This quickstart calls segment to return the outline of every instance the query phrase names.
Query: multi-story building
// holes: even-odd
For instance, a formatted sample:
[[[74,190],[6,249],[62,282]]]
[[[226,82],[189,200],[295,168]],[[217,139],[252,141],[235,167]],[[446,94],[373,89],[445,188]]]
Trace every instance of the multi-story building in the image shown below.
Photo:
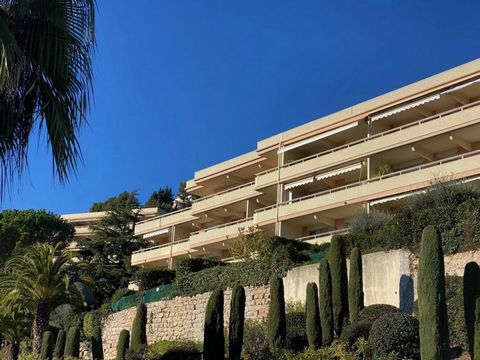
[[[373,209],[393,211],[401,205],[405,198],[422,190],[438,178],[444,177],[474,181],[480,176],[480,60],[476,60],[292,129],[258,142],[256,150],[196,172],[193,179],[187,182],[187,191],[201,197],[190,208],[145,220],[136,225],[135,234],[152,240],[152,247],[132,253],[132,264],[138,266],[174,267],[177,260],[187,256],[216,256],[222,259],[230,259],[229,245],[239,237],[239,229],[255,226],[268,233],[315,243],[328,242],[333,234],[346,231],[350,220],[361,213]]]

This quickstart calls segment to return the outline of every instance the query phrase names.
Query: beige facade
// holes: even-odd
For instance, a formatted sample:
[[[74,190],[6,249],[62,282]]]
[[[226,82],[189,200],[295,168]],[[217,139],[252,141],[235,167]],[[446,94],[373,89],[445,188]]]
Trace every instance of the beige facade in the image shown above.
[[[136,235],[149,239],[152,246],[132,254],[132,264],[138,266],[174,267],[177,260],[187,256],[215,256],[222,259],[231,259],[230,246],[238,237],[240,230],[255,226],[265,231],[269,236],[274,234],[312,243],[322,243],[330,241],[332,235],[346,231],[351,220],[360,213],[373,210],[394,211],[410,196],[430,185],[433,181],[442,178],[476,181],[480,178],[480,59],[471,62],[258,142],[256,150],[196,172],[193,179],[187,182],[187,191],[200,197],[190,208],[144,220],[136,225]]]

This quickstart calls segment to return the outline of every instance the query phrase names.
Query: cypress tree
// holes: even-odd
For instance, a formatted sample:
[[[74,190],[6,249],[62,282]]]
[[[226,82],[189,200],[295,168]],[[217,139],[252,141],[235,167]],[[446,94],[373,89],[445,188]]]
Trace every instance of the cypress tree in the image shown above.
[[[143,302],[138,304],[136,310],[136,314],[132,325],[130,349],[136,352],[140,350],[142,346],[146,345],[147,341],[146,340],[146,328],[147,310],[145,305]]]
[[[316,349],[322,346],[322,339],[319,310],[318,289],[316,283],[308,283],[306,290],[306,331],[309,347]]]
[[[240,357],[243,344],[244,318],[245,318],[245,305],[246,299],[244,287],[240,285],[235,285],[232,290],[232,293],[230,309],[229,334],[229,360],[240,360]]]
[[[434,360],[449,359],[449,341],[445,285],[444,262],[441,239],[439,232],[434,226],[427,226],[422,233],[421,249],[418,268],[418,293],[420,348],[421,356],[422,360]]]
[[[332,290],[330,269],[329,264],[327,259],[323,259],[319,265],[319,308],[321,324],[322,342],[322,346],[327,346],[332,343],[334,336],[333,314],[332,301]]]
[[[270,301],[268,315],[268,338],[270,347],[274,350],[280,348],[285,344],[286,334],[286,324],[285,309],[284,290],[283,281],[280,277],[273,276],[270,282]]]
[[[475,312],[475,319],[474,334],[474,338],[473,353],[472,360],[480,360],[480,297],[477,297],[476,301]]]
[[[41,347],[40,358],[45,360],[49,360],[53,358],[52,357],[54,349],[55,341],[53,332],[49,331],[45,331],[42,337],[42,342]]]
[[[222,290],[215,290],[211,295],[208,301],[205,314],[204,337],[203,360],[224,360],[224,334],[223,327],[224,319],[223,315],[224,303],[224,295]]]
[[[125,360],[125,355],[128,348],[129,347],[130,335],[129,331],[125,329],[124,329],[120,332],[119,336],[116,350],[117,350],[116,360]]]
[[[350,259],[350,268],[348,286],[349,314],[351,323],[355,322],[360,311],[364,306],[363,282],[362,273],[362,259],[360,250],[358,248],[354,248],[351,252]]]
[[[348,316],[348,282],[345,251],[345,247],[343,237],[335,236],[332,239],[329,251],[329,262],[331,274],[332,286],[332,296],[333,316],[334,330],[338,337],[341,334],[344,322]]]
[[[473,359],[474,355],[475,321],[475,306],[476,300],[480,293],[479,289],[480,285],[480,268],[476,262],[470,262],[465,265],[463,280],[464,315],[465,319],[466,330],[470,356]]]
[[[95,326],[93,330],[93,331],[91,339],[91,345],[92,359],[95,360],[99,360],[103,359],[103,348],[102,343],[101,330],[100,326]]]
[[[66,337],[66,333],[64,330],[60,330],[57,334],[54,351],[53,353],[53,357],[57,359],[62,359],[63,357],[65,346]]]
[[[80,338],[80,331],[79,327],[75,326],[71,326],[73,327],[70,327],[67,334],[66,339],[64,354],[64,358],[69,357],[79,358]]]

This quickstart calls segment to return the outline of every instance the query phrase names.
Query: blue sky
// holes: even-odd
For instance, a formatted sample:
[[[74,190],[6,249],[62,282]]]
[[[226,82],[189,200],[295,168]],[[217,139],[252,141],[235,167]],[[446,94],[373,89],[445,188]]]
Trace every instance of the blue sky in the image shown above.
[[[92,203],[128,190],[138,190],[142,202],[160,186],[177,187],[181,180],[192,178],[194,171],[254,149],[258,140],[471,60],[480,57],[480,2],[475,0],[442,1],[394,0],[363,1],[263,0],[226,1],[222,0],[166,0],[108,1],[102,0],[98,2],[97,23],[98,50],[95,59],[95,101],[87,126],[78,134],[85,160],[68,184],[63,186],[52,177],[51,158],[44,143],[30,148],[29,171],[21,182],[16,182],[11,194],[3,202],[3,208],[43,208],[58,213],[85,212]]]

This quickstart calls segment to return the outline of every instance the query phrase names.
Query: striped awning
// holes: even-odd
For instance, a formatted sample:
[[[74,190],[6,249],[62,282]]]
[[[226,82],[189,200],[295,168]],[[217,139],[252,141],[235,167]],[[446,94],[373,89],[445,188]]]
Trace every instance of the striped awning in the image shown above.
[[[143,239],[148,239],[157,236],[170,233],[169,232],[169,228],[165,228],[167,229],[162,229],[157,231],[151,232],[143,235]]]
[[[405,105],[399,106],[389,110],[376,115],[370,117],[371,121],[373,122],[393,115],[413,108],[423,105],[432,101],[440,99],[440,94],[434,94],[436,95],[429,96],[413,102],[411,102]]]
[[[338,169],[323,173],[315,176],[315,180],[320,180],[336,176],[345,173],[361,169],[362,167],[362,163],[358,163]]]
[[[284,190],[289,190],[293,188],[301,186],[307,184],[311,183],[314,181],[314,177],[310,177],[308,178],[307,178],[300,180],[287,184],[284,186]]]

